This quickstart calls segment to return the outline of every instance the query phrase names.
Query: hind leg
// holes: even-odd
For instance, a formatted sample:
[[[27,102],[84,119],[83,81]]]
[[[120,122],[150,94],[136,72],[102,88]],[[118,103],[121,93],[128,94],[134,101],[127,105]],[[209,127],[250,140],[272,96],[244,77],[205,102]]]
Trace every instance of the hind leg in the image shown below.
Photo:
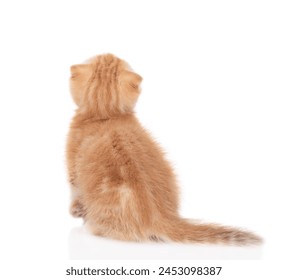
[[[105,191],[100,191],[95,199],[87,200],[86,226],[88,227],[89,231],[96,235],[108,237],[114,239],[130,241],[139,241],[148,239],[147,229],[148,227],[148,222],[144,214],[139,208],[139,202],[132,189],[124,185],[113,188],[105,187]]]

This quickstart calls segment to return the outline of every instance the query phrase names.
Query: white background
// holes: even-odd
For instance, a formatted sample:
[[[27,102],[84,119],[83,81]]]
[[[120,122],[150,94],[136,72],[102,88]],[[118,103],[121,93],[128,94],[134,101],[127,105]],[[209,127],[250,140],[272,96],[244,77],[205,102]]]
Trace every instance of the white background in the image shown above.
[[[287,192],[288,142],[287,123],[288,25],[287,1],[75,1],[1,1],[0,8],[1,49],[0,56],[0,112],[1,136],[0,154],[1,174],[0,187],[1,226],[0,237],[1,270],[6,279],[27,279],[64,279],[64,269],[70,265],[69,259],[119,259],[139,259],[171,259],[217,260],[239,259],[232,264],[239,270],[245,260],[258,259],[257,264],[230,279],[246,275],[281,275],[281,265],[287,251]],[[160,244],[129,244],[92,237],[83,231],[82,222],[69,216],[69,187],[66,180],[65,157],[65,141],[70,120],[75,108],[70,97],[68,84],[70,64],[80,63],[92,55],[110,52],[124,59],[143,77],[142,93],[136,108],[137,116],[163,147],[176,170],[181,188],[181,214],[186,217],[248,228],[260,234],[265,240],[264,245],[256,248],[233,248],[217,246],[203,246]]]

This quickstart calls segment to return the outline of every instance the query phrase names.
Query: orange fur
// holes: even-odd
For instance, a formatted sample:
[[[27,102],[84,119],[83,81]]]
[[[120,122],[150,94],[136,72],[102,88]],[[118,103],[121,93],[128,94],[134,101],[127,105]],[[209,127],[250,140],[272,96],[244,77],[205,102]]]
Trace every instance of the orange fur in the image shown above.
[[[178,188],[173,171],[166,160],[159,146],[143,128],[134,115],[133,109],[140,92],[140,84],[142,79],[138,74],[134,73],[126,62],[110,54],[105,54],[91,59],[85,64],[71,66],[71,94],[78,108],[71,124],[67,145],[67,161],[72,193],[71,214],[76,217],[82,217],[93,234],[123,240],[133,240],[137,241],[154,240],[169,240],[181,242],[221,243],[232,244],[256,244],[262,240],[252,233],[238,229],[210,224],[192,224],[178,216]]]

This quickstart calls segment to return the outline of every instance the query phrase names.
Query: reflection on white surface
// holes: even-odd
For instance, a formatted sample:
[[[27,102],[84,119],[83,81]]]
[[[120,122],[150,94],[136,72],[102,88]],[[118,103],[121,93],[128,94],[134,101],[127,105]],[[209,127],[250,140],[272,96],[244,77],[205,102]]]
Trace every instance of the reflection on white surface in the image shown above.
[[[213,260],[245,260],[260,259],[262,254],[262,246],[246,247],[240,247],[213,245],[195,245],[171,243],[142,243],[117,241],[94,236],[87,232],[84,227],[78,227],[71,230],[69,238],[69,255],[70,259],[79,260],[88,260],[94,259],[103,260],[114,259],[152,260],[171,260],[175,259],[179,260],[183,259],[206,260],[210,259]]]

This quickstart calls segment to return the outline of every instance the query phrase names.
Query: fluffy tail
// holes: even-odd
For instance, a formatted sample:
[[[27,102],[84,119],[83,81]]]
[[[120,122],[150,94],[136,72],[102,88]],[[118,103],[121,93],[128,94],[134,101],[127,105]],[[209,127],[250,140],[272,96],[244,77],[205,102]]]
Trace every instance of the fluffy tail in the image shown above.
[[[235,228],[212,224],[195,224],[191,223],[184,219],[179,218],[166,221],[158,224],[158,235],[151,238],[163,239],[167,239],[178,242],[205,243],[215,244],[219,243],[230,245],[254,245],[262,243],[262,239],[256,235],[250,232]]]

